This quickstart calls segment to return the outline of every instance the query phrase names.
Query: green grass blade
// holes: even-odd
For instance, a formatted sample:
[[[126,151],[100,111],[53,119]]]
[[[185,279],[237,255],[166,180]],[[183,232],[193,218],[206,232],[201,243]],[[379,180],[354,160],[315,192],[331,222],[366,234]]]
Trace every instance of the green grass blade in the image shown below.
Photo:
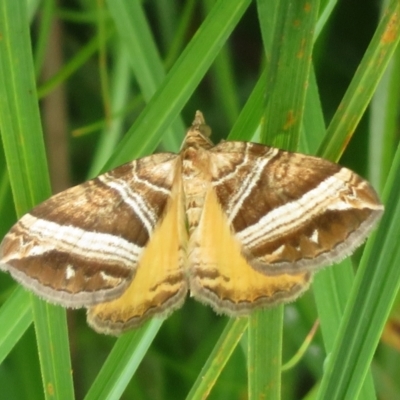
[[[235,81],[233,67],[234,64],[229,44],[229,40],[221,50],[210,70],[212,90],[211,94],[215,99],[214,103],[217,107],[220,114],[220,118],[224,118],[230,126],[235,122],[240,110],[239,107],[239,94],[237,91],[237,85]],[[206,15],[211,10],[215,2],[214,0],[206,0],[202,5]]]
[[[23,20],[25,11],[24,7],[13,6],[10,1],[4,1],[1,6],[0,11],[1,25],[3,29],[3,39],[0,44],[1,57],[0,64],[1,94],[0,98],[1,128],[3,142],[17,214],[21,215],[30,209],[35,204],[47,197],[50,192],[49,182],[46,178],[47,170],[46,161],[40,123],[39,111],[35,102],[35,83],[32,69],[31,59],[27,60],[30,43],[29,38],[19,34],[17,27],[27,33],[26,21]],[[40,164],[37,159],[43,160]]]
[[[174,39],[170,45],[166,59],[164,64],[166,69],[169,70],[178,57],[180,53],[184,47],[187,33],[190,27],[193,17],[195,10],[196,4],[196,0],[187,0],[185,3],[184,8],[180,15],[178,27],[177,27]]]
[[[85,400],[110,399],[116,399],[121,397],[125,389],[142,360],[162,324],[162,320],[158,319],[154,319],[141,328],[130,332],[120,337],[108,357],[96,379],[85,397]]]
[[[41,5],[41,13],[42,17],[41,22],[39,29],[38,36],[38,43],[35,49],[34,55],[35,65],[35,73],[37,77],[39,75],[44,63],[45,58],[48,45],[48,41],[54,15],[56,4],[51,0],[44,0]]]
[[[400,100],[400,70],[400,49],[398,46],[392,58],[391,64],[387,69],[374,95],[371,105],[371,141],[369,157],[372,162],[370,162],[369,176],[371,177],[371,183],[377,188],[382,190],[392,162],[396,148],[394,145],[397,141],[398,127],[397,125]]]
[[[249,318],[248,341],[248,386],[249,399],[256,399],[260,398],[273,399],[281,399],[281,377],[282,355],[282,335],[283,313],[283,304],[273,308],[255,311]]]
[[[123,132],[123,124],[125,115],[118,115],[118,111],[122,110],[127,101],[130,92],[129,88],[131,80],[131,71],[129,65],[127,51],[120,41],[117,41],[113,55],[113,65],[114,67],[111,78],[110,108],[111,116],[110,120],[105,129],[103,129],[88,173],[88,177],[92,178],[96,176],[113,152]]]
[[[260,21],[270,21],[270,15],[274,15],[274,21],[275,25],[271,26],[261,22],[262,35],[267,41],[272,35],[267,30],[274,29],[272,43],[263,43],[266,50],[270,45],[271,63],[268,68],[267,99],[261,136],[264,143],[291,150],[297,149],[299,141],[306,98],[306,89],[311,63],[311,56],[314,39],[314,29],[317,19],[319,1],[310,2],[304,1],[293,3],[289,1],[281,1],[275,4],[259,1]],[[249,398],[254,399],[263,396],[270,399],[279,399],[281,395],[282,328],[283,314],[283,306],[266,311],[257,311],[250,316],[249,331],[249,358],[248,362]]]
[[[267,78],[267,71],[265,70],[260,76],[249,97],[234,125],[228,137],[229,140],[252,140],[257,128],[260,124],[264,109],[264,105],[263,101],[265,94],[265,89]]]
[[[215,58],[240,18],[250,4],[250,0],[218,0],[198,31],[175,64],[158,90],[117,148],[117,151],[107,164],[107,168],[121,164],[141,155],[152,153],[159,142],[164,131],[177,116],[185,103],[193,92]]]
[[[263,101],[265,97],[265,92],[267,84],[267,70],[264,69],[246,102],[242,110],[241,115],[236,121],[229,136],[229,140],[250,140],[260,124],[265,106]],[[306,96],[305,111],[306,115],[303,121],[304,125],[304,131],[307,132],[307,136],[312,135],[315,133],[318,135],[308,141],[307,146],[302,148],[302,151],[314,154],[318,148],[314,145],[320,141],[317,136],[325,131],[323,120],[322,109],[320,104],[317,84],[313,70],[309,79],[309,84]],[[273,22],[273,16],[275,12],[272,7],[273,3],[269,2],[261,1],[258,4],[260,18],[264,15],[262,22],[263,26],[267,26]],[[262,31],[264,47],[268,58],[273,37],[271,30],[263,29]],[[315,126],[321,128],[315,130]]]
[[[17,214],[21,215],[38,202],[48,196],[50,192],[44,148],[41,129],[39,112],[36,95],[35,76],[30,44],[29,31],[26,3],[10,1],[1,2],[0,9],[0,25],[2,29],[2,39],[0,47],[0,122],[3,142]],[[59,309],[55,311],[53,306],[47,306],[40,300],[32,297],[32,303],[40,358],[44,389],[46,398],[61,398],[65,396],[73,399],[73,394],[65,312]],[[58,323],[56,329],[57,337],[52,336],[53,323]]]
[[[237,318],[235,319],[230,319],[214,348],[210,354],[199,375],[187,396],[187,400],[198,400],[207,398],[226,364],[241,338],[248,325],[248,318]]]
[[[400,196],[400,147],[399,147],[390,173],[385,191],[386,210],[377,232],[368,242],[363,255],[354,285],[332,353],[329,360],[326,372],[322,381],[318,398],[343,399],[355,399],[359,395],[360,389],[378,343],[383,327],[400,286],[400,270],[398,266],[400,262],[400,249],[398,245],[398,237],[400,237],[400,204],[398,200]]]
[[[32,322],[32,314],[31,303],[29,293],[24,290],[19,286],[2,306],[0,309],[0,365],[6,357],[20,339]]]
[[[311,63],[311,58],[314,40],[314,31],[318,15],[319,0],[313,1],[299,1],[295,2],[285,1],[280,1],[276,12],[274,37],[271,53],[271,63],[268,67],[268,78],[266,98],[266,108],[262,136],[264,142],[273,144],[274,146],[288,150],[298,150],[303,117],[308,80]]]
[[[61,307],[52,305],[39,299],[33,293],[31,297],[33,305],[33,310],[38,348],[45,394],[46,399],[74,399],[74,393],[72,379],[72,371],[69,350],[68,332],[67,328],[66,313]]]
[[[109,0],[107,4],[116,24],[119,36],[125,45],[126,50],[129,56],[131,65],[145,100],[148,102],[152,97],[165,78],[165,73],[163,65],[152,36],[151,31],[142,8],[141,2],[137,0],[132,1],[116,0]],[[177,151],[179,149],[185,129],[184,125],[180,119],[174,123],[168,128],[163,136],[163,143],[171,150]]]
[[[333,10],[337,3],[337,0],[324,0],[326,1],[321,1],[319,18],[317,23],[315,31],[317,38],[327,23],[328,20]]]
[[[352,136],[356,127],[369,103],[378,84],[393,53],[396,48],[400,38],[400,24],[399,20],[400,6],[398,0],[391,0],[380,22],[378,27],[349,87],[328,127],[326,136],[318,151],[318,155],[330,160],[338,160],[346,147],[342,144],[348,142]]]

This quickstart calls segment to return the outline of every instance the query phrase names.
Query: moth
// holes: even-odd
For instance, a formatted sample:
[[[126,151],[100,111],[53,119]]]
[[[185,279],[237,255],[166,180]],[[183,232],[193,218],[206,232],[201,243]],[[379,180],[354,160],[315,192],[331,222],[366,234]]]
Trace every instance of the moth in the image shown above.
[[[179,154],[161,153],[138,159],[56,195],[36,207],[18,221],[4,238],[0,246],[1,269],[10,273],[16,281],[47,301],[71,308],[87,307],[88,322],[96,331],[116,335],[138,326],[151,317],[164,317],[181,306],[188,292],[196,299],[211,306],[216,312],[234,316],[248,315],[254,309],[294,300],[309,286],[313,273],[322,267],[339,261],[352,253],[365,239],[383,213],[383,206],[370,184],[348,169],[319,158],[288,152],[254,143],[226,141],[214,146],[209,138],[210,131],[201,113],[197,112],[193,123],[186,135]]]

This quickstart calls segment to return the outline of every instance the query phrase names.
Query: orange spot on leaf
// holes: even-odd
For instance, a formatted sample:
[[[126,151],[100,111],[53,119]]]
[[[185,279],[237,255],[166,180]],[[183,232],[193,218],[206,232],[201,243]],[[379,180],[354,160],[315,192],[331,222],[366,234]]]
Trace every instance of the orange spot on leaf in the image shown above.
[[[386,29],[382,36],[382,41],[385,45],[392,42],[397,39],[396,38],[398,34],[399,26],[399,18],[398,13],[394,13],[391,19],[388,24]]]
[[[50,396],[54,396],[55,392],[54,394],[54,387],[52,383],[47,383],[46,387],[47,391],[47,392]]]
[[[284,130],[286,130],[293,126],[296,121],[296,118],[294,113],[293,110],[289,110],[287,114],[285,123],[283,127]]]
[[[304,54],[304,52],[306,45],[306,39],[303,38],[301,42],[300,48],[296,55],[296,57],[300,59],[303,58]]]

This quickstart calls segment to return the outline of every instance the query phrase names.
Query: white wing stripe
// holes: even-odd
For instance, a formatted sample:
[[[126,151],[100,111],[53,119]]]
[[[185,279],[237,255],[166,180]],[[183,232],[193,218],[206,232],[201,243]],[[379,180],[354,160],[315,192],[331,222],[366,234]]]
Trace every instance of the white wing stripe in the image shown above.
[[[323,181],[316,187],[303,195],[300,199],[286,204],[273,210],[260,219],[258,222],[237,233],[237,236],[245,246],[254,247],[261,242],[271,240],[276,237],[281,236],[301,225],[303,221],[307,221],[319,212],[330,208],[335,209],[339,208],[344,209],[349,206],[342,202],[338,196],[338,191],[343,188],[343,181],[348,180],[351,171],[342,168],[339,172]],[[336,199],[332,205],[328,203],[332,203],[332,199]]]
[[[21,243],[21,248],[25,247],[24,257],[37,256],[55,249],[62,252],[67,252],[88,259],[98,259],[99,257],[108,261],[118,261],[122,263],[129,264],[136,262],[142,250],[140,247],[120,237],[106,233],[90,232],[84,230],[73,226],[61,225],[54,222],[41,219],[35,217],[30,214],[26,214],[20,221],[20,226],[29,233],[29,237],[35,240],[25,243]]]
[[[232,196],[227,206],[226,213],[227,213],[230,224],[236,216],[238,212],[241,208],[246,198],[250,195],[252,190],[257,183],[261,174],[268,163],[270,159],[266,158],[262,158],[257,160],[252,171],[252,173],[247,176],[245,180],[240,186],[239,190]]]
[[[109,187],[117,191],[120,195],[123,200],[138,216],[145,227],[149,235],[150,236],[157,221],[157,217],[141,196],[133,191],[131,189],[127,182],[121,179],[117,180],[111,177],[109,178],[106,174],[97,178]]]

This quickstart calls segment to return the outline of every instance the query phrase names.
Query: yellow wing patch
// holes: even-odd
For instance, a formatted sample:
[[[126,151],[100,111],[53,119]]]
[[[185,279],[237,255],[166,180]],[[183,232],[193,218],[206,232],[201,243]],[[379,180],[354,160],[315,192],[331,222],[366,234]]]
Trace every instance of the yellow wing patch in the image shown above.
[[[182,199],[181,184],[176,184],[172,193],[163,218],[161,222],[155,230],[139,261],[136,275],[122,296],[115,300],[88,308],[88,323],[97,331],[109,334],[119,334],[127,330],[138,326],[148,319],[154,316],[166,316],[182,305],[188,289],[184,268],[185,249],[187,241],[187,234],[185,229],[183,204]]]
[[[192,295],[199,300],[212,306],[216,311],[234,316],[248,314],[251,310],[260,306],[293,300],[308,288],[311,278],[311,274],[306,272],[268,276],[260,273],[253,269],[242,255],[241,246],[231,230],[229,223],[218,202],[215,192],[210,188],[206,196],[202,215],[198,226],[193,233],[189,242],[190,287]]]

